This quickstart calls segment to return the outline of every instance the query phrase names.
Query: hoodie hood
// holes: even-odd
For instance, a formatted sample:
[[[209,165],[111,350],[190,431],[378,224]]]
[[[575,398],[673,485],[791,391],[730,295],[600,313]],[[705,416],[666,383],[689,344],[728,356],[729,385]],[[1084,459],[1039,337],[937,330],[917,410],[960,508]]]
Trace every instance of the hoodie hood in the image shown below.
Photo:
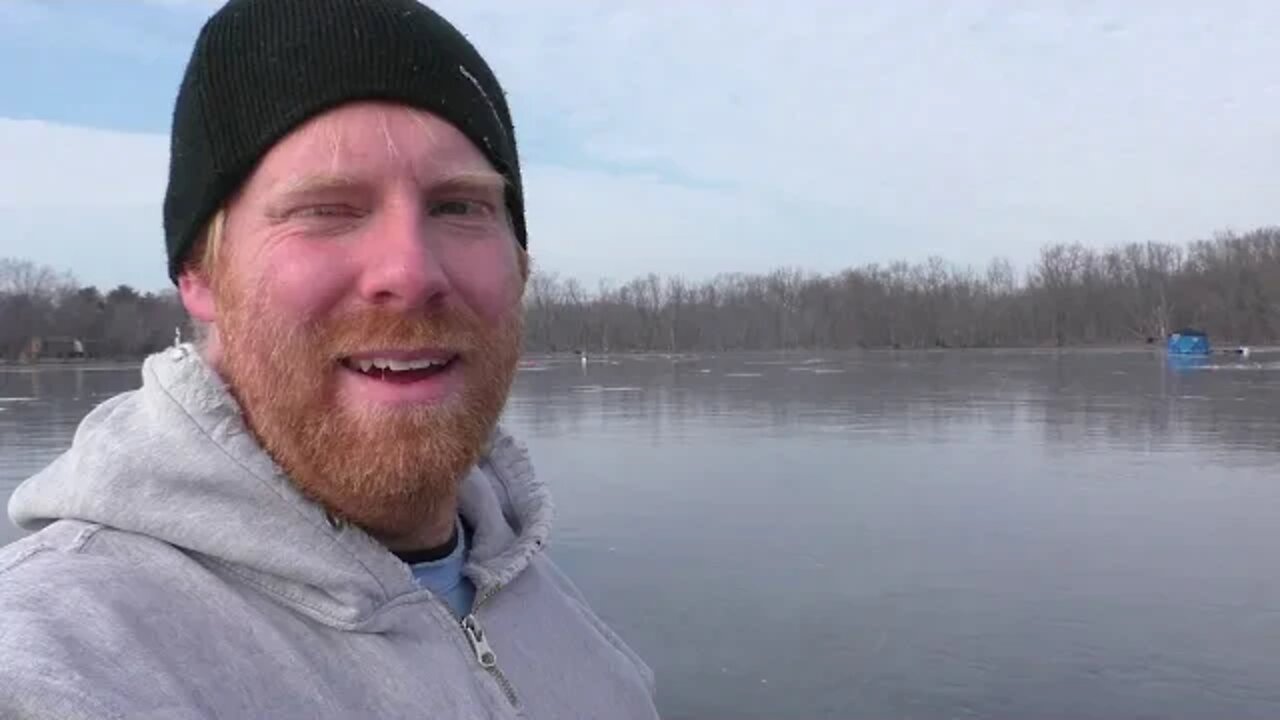
[[[148,536],[183,549],[248,581],[297,611],[338,629],[378,631],[380,610],[418,589],[407,565],[361,529],[333,521],[323,507],[302,495],[261,447],[242,420],[239,407],[222,380],[191,345],[182,345],[148,357],[142,367],[142,387],[106,400],[87,415],[77,429],[70,449],[14,491],[7,509],[13,523],[34,532],[60,519],[74,519]],[[463,480],[459,494],[460,512],[474,531],[466,573],[481,592],[512,580],[545,545],[554,512],[548,490],[535,476],[526,450],[498,427],[478,463]]]

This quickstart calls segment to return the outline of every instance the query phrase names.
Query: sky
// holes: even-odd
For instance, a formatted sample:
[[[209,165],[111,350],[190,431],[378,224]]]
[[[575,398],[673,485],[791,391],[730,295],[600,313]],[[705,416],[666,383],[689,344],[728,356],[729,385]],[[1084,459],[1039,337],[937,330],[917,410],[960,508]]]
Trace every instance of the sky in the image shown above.
[[[1242,0],[931,2],[920,0],[699,0],[536,0],[440,0],[431,4],[471,38],[507,88],[525,168],[529,242],[537,267],[594,286],[652,272],[702,279],[722,272],[763,272],[779,267],[829,274],[853,266],[937,257],[980,270],[995,256],[1026,269],[1050,243],[1079,242],[1096,247],[1149,240],[1178,243],[1276,223],[1280,186],[1280,2]],[[82,283],[167,288],[161,220],[172,102],[194,38],[218,0],[0,0],[0,257],[19,257],[71,271]]]

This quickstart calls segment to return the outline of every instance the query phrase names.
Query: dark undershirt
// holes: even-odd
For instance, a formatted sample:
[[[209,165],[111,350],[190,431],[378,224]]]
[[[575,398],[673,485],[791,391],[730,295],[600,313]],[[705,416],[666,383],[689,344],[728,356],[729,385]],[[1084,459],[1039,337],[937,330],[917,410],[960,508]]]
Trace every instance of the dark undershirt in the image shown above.
[[[396,556],[407,564],[412,565],[420,563],[439,561],[449,556],[458,544],[457,524],[448,541],[441,545],[430,548],[407,551],[393,551]]]

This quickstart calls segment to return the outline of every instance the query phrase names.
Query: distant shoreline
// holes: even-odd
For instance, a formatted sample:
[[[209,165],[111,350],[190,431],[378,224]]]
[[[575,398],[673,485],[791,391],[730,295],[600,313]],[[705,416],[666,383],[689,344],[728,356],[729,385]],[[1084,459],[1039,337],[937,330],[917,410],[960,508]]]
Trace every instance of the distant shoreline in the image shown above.
[[[527,351],[523,358],[571,358],[585,355],[589,358],[596,357],[669,357],[674,358],[757,355],[813,355],[828,354],[841,355],[898,353],[911,354],[977,354],[990,352],[1040,354],[1096,352],[1120,352],[1149,353],[1164,356],[1167,352],[1164,343],[1146,344],[1101,343],[1057,346],[1047,345],[1022,345],[967,347],[915,347],[819,348],[807,348],[760,350],[634,350],[609,352],[589,351]],[[1213,348],[1210,357],[1237,357],[1236,348],[1247,347],[1251,353],[1280,353],[1280,345],[1269,344],[1257,345],[1224,344]]]
[[[742,355],[811,355],[827,353],[844,355],[866,353],[904,353],[913,354],[936,353],[956,354],[994,352],[1021,352],[1031,354],[1094,352],[1148,352],[1165,355],[1163,343],[1144,344],[1102,343],[1049,346],[1018,345],[975,347],[875,347],[846,349],[828,348],[808,348],[757,350],[682,350],[672,351],[657,349],[608,352],[588,351],[526,351],[522,358],[574,358],[584,355],[589,359],[593,357],[638,358],[666,357],[679,358]],[[140,367],[146,356],[135,358],[99,359],[43,359],[31,362],[0,360],[0,371],[26,369],[127,369]],[[1210,357],[1237,357],[1236,348],[1248,347],[1251,353],[1280,353],[1280,345],[1247,345],[1224,344],[1214,348]]]
[[[0,359],[0,371],[30,369],[51,369],[55,368],[76,369],[126,369],[140,367],[145,358],[131,359],[98,359],[90,358],[86,359],[63,360],[57,359],[44,359],[32,362],[5,361]]]

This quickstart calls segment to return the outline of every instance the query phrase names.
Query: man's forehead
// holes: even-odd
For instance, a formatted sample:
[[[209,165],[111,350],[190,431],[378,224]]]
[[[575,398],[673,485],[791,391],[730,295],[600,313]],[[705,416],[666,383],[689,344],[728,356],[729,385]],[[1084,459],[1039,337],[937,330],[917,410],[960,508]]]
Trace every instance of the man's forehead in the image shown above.
[[[466,136],[446,121],[427,112],[402,106],[376,103],[358,103],[331,110],[308,121],[281,140],[264,158],[259,170],[273,192],[294,191],[306,184],[338,186],[370,182],[389,177],[411,176],[424,185],[459,179],[478,184],[504,184],[505,180]]]
[[[296,195],[370,186],[392,178],[386,173],[299,172],[278,178],[267,190],[273,196]],[[475,171],[439,172],[426,177],[416,177],[418,183],[425,187],[448,186],[454,188],[467,188],[478,191],[499,192],[505,189],[506,180],[501,174],[486,170]]]

